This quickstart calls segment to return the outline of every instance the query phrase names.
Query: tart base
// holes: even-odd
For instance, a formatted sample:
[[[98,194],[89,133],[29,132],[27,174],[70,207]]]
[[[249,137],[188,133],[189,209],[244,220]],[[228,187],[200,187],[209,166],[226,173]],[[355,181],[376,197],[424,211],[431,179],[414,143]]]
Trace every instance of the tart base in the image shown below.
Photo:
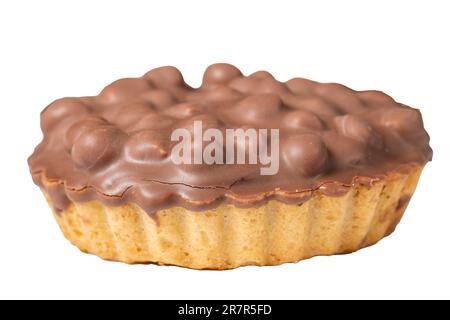
[[[230,269],[247,265],[265,266],[297,261],[315,256],[349,253],[373,244],[392,232],[400,220],[417,184],[422,168],[418,166],[405,173],[393,172],[369,187],[357,184],[341,197],[329,197],[315,190],[311,199],[301,204],[287,204],[273,200],[257,208],[238,208],[229,204],[223,204],[214,209],[202,212],[195,212],[179,207],[160,210],[152,217],[135,204],[112,207],[98,201],[74,202],[64,211],[54,215],[65,237],[82,251],[94,254],[104,259],[133,263],[154,263],[162,265],[174,265],[197,269]],[[51,198],[44,192],[51,207]]]

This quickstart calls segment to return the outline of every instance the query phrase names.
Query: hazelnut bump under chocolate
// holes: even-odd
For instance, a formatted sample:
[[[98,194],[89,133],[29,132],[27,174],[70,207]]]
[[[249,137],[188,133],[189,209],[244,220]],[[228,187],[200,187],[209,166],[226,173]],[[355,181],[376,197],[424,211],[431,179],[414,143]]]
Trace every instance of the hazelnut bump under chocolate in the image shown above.
[[[56,211],[62,211],[73,201],[99,200],[108,205],[135,203],[151,214],[161,209],[177,206],[199,211],[212,208],[224,202],[241,207],[258,206],[271,199],[292,203],[303,203],[318,189],[326,195],[342,195],[354,183],[370,184],[392,171],[405,170],[414,165],[424,165],[433,156],[419,110],[396,102],[390,96],[378,91],[355,91],[337,83],[320,83],[296,77],[286,82],[277,81],[270,73],[261,70],[245,77],[235,66],[227,64],[213,64],[206,69],[201,87],[193,88],[186,84],[180,71],[172,66],[153,69],[141,77],[117,80],[103,89],[98,96],[61,98],[52,103],[41,112],[41,126],[44,137],[28,160],[33,179],[51,198]],[[171,161],[170,153],[174,143],[170,138],[173,130],[179,128],[191,130],[195,120],[202,120],[204,131],[208,128],[226,129],[235,128],[279,128],[279,173],[271,176],[260,174],[260,164],[196,164],[176,165]]]

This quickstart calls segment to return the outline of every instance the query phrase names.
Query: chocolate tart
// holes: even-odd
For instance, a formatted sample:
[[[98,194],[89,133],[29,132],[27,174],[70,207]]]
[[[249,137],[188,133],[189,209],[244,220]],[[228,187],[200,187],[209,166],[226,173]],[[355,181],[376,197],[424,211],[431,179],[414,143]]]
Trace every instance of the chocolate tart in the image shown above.
[[[98,96],[58,99],[41,112],[41,126],[44,137],[28,160],[33,180],[42,190],[65,237],[80,249],[106,259],[134,263],[153,263],[201,269],[228,269],[246,265],[274,265],[302,260],[313,256],[348,253],[373,244],[392,232],[400,220],[413,193],[424,165],[432,158],[432,152],[419,110],[395,102],[390,96],[378,91],[355,91],[337,83],[321,83],[299,78],[280,83],[269,72],[261,71],[245,76],[234,66],[227,64],[213,64],[205,72],[200,88],[189,87],[175,67],[159,67],[138,78],[120,79],[105,87]],[[174,145],[171,135],[175,129],[183,128],[192,133],[194,121],[200,121],[205,129],[277,129],[279,133],[279,169],[275,175],[261,175],[262,164],[204,164],[175,164],[170,155]],[[192,153],[205,145],[191,143]]]

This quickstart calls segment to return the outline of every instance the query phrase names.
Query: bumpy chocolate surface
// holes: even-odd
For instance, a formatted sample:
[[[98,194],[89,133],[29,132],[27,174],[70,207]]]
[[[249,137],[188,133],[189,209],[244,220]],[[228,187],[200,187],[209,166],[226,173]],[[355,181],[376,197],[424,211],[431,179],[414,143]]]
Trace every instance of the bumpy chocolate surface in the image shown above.
[[[56,100],[41,112],[41,127],[45,137],[28,160],[33,180],[51,196],[57,211],[63,210],[70,202],[97,199],[109,205],[118,205],[131,202],[139,205],[149,213],[172,206],[181,206],[194,210],[204,210],[215,206],[224,201],[240,206],[256,206],[270,199],[298,203],[305,201],[316,188],[329,195],[340,195],[353,183],[369,183],[394,170],[400,170],[410,165],[422,165],[431,159],[432,153],[419,111],[396,102],[390,96],[378,91],[355,91],[336,83],[320,83],[300,78],[294,78],[284,83],[277,81],[269,72],[261,71],[245,76],[234,66],[226,64],[215,64],[206,69],[200,88],[192,88],[185,83],[179,70],[173,67],[163,67],[152,70],[140,78],[121,79],[109,85],[96,97],[66,98]],[[280,172],[273,176],[260,175],[260,165],[234,165],[208,164],[175,165],[169,157],[174,143],[170,141],[171,132],[178,127],[191,130],[194,120],[202,120],[204,128],[278,128],[280,132]]]

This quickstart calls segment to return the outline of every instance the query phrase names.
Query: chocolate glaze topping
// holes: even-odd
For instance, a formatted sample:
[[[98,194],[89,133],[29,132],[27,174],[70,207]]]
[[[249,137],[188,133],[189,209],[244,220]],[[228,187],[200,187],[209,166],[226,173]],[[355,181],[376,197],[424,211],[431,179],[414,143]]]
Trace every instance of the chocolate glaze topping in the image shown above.
[[[72,201],[99,200],[108,205],[136,203],[150,214],[167,207],[180,206],[193,210],[205,210],[226,202],[242,207],[257,206],[272,198],[289,203],[300,203],[308,199],[315,189],[329,195],[342,195],[354,183],[370,184],[392,171],[404,170],[413,165],[422,165],[431,159],[432,153],[419,111],[396,102],[389,96],[379,91],[355,91],[337,83],[320,83],[300,78],[294,78],[286,82],[278,82],[269,72],[261,71],[245,76],[234,66],[227,64],[213,64],[205,70],[202,86],[193,89],[185,83],[179,70],[173,67],[163,67],[151,70],[142,77],[116,80],[94,97],[65,98],[54,101],[41,112],[41,126],[44,137],[28,160],[34,182],[46,191],[52,199],[56,211],[64,210]],[[203,164],[177,165],[170,160],[170,152],[175,143],[169,139],[175,128],[185,128],[191,131],[194,120],[203,120],[203,130],[210,128],[278,128],[280,136],[280,170],[275,176],[260,175],[260,165],[250,164],[245,165]]]

